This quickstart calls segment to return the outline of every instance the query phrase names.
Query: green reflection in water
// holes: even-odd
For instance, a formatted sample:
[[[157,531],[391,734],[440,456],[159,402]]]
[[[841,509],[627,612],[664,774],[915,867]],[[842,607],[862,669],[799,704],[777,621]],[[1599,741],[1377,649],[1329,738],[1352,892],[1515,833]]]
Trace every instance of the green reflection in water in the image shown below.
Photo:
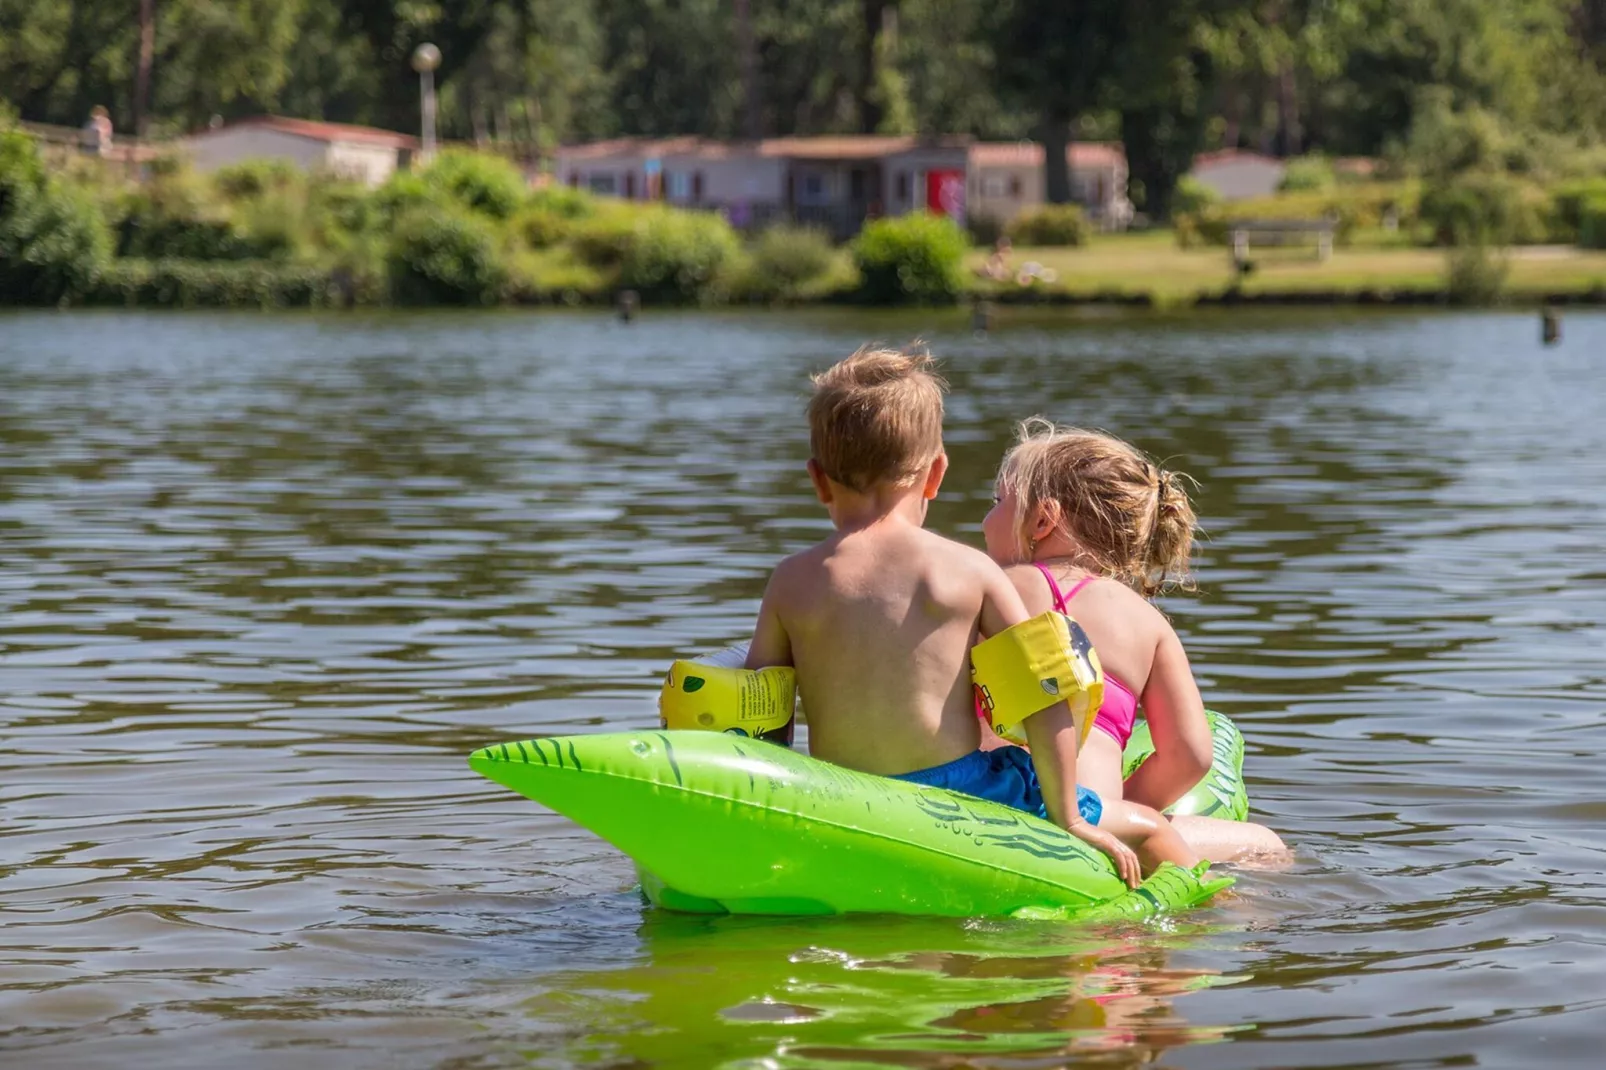
[[[649,911],[640,927],[641,961],[621,969],[564,973],[543,978],[543,992],[527,1001],[525,1009],[558,1044],[522,1053],[535,1066],[584,1064],[618,1066],[723,1065],[781,1067],[864,1065],[955,1066],[984,1055],[1058,1065],[1066,1056],[1099,1056],[1100,1065],[1138,1065],[1175,1046],[1223,1040],[1230,1029],[1189,1023],[1176,1007],[1179,996],[1241,980],[1215,971],[1170,965],[1179,953],[1198,948],[1214,930],[1184,923],[1099,930],[1018,922],[973,922],[961,925],[931,918],[795,919],[708,918]]]

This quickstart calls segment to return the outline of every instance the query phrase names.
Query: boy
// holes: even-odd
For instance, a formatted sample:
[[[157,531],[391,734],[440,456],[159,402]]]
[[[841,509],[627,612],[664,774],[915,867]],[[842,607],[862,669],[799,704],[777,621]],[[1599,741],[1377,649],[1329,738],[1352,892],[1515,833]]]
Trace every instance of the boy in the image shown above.
[[[1016,746],[983,751],[970,674],[970,649],[978,641],[1028,619],[1023,602],[1000,567],[982,553],[923,530],[927,504],[937,493],[948,465],[941,438],[943,385],[927,356],[865,347],[814,379],[815,392],[808,409],[811,443],[810,478],[836,529],[832,537],[780,563],[767,588],[745,667],[793,666],[808,715],[811,754],[846,767],[954,790],[1039,813],[1110,856],[1130,885],[1163,860],[1191,866],[1197,861],[1167,821],[1148,807],[1123,802],[1104,809],[1095,793],[1075,787],[1077,729],[1064,701],[1025,720],[1031,755]]]

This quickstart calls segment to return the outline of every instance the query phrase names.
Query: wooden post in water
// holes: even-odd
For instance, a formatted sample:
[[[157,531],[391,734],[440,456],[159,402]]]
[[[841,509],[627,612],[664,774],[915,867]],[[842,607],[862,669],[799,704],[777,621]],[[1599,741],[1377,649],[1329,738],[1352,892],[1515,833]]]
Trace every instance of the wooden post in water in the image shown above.
[[[635,290],[627,289],[619,292],[616,298],[616,309],[620,322],[631,323],[639,310],[640,304],[639,294]]]
[[[979,337],[984,336],[990,331],[993,319],[993,306],[991,301],[978,297],[973,301],[971,313],[971,324],[973,333]]]
[[[1543,307],[1541,314],[1541,331],[1542,343],[1547,346],[1552,346],[1559,343],[1561,336],[1561,323],[1559,310],[1552,306],[1548,305]]]

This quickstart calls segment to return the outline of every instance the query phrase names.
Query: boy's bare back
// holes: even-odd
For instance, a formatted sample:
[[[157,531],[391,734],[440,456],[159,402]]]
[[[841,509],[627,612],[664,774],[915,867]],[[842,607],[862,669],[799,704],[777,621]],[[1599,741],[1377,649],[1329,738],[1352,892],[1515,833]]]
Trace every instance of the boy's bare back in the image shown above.
[[[748,665],[789,663],[795,666],[813,755],[852,768],[887,776],[948,763],[977,749],[981,732],[973,706],[969,653],[980,631],[989,635],[1025,618],[1024,605],[1000,568],[984,554],[930,533],[895,513],[862,528],[843,531],[783,562],[775,571],[765,597]]]

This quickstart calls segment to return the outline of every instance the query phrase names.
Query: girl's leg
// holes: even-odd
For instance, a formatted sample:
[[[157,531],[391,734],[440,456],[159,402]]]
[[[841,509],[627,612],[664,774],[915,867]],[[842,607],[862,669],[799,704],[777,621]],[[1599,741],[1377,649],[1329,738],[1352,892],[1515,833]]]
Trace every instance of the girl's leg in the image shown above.
[[[1199,862],[1200,858],[1167,819],[1152,808],[1124,801],[1106,802],[1097,825],[1129,845],[1137,854],[1145,875],[1150,875],[1162,862],[1170,862],[1189,869]]]
[[[1253,856],[1271,860],[1289,857],[1289,851],[1277,833],[1264,825],[1200,816],[1182,815],[1169,819],[1189,846],[1202,857],[1214,863],[1238,861]]]

